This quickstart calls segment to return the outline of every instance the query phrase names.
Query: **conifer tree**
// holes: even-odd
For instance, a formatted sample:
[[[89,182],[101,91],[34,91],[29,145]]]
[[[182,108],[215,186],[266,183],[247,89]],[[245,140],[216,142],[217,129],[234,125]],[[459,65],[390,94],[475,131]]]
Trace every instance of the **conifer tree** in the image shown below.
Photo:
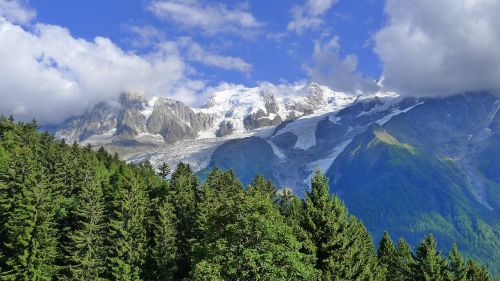
[[[145,260],[147,241],[145,223],[145,217],[148,204],[146,194],[136,173],[129,166],[122,166],[117,185],[113,196],[113,211],[109,225],[109,231],[108,242],[110,251],[108,261],[108,267],[111,274],[108,278],[116,280],[140,280],[141,270]]]
[[[491,278],[488,272],[484,267],[480,266],[475,262],[471,260],[467,262],[467,280],[470,281],[487,281],[491,280]]]
[[[448,256],[448,268],[451,274],[450,275],[452,281],[466,281],[467,279],[467,266],[462,257],[455,243],[454,243]]]
[[[441,256],[440,252],[436,250],[437,243],[435,239],[432,235],[428,235],[426,238],[421,241],[416,250],[416,259],[415,276],[417,280],[430,281],[438,281],[447,279],[445,260]]]
[[[167,163],[163,162],[158,168],[159,171],[158,174],[160,177],[165,178],[169,175],[171,171],[170,167]]]
[[[370,280],[375,270],[375,258],[371,238],[366,229],[355,220],[349,216],[345,207],[338,197],[328,195],[328,180],[318,169],[313,177],[311,191],[306,193],[306,199],[304,205],[304,220],[303,224],[304,228],[309,234],[315,246],[316,260],[316,268],[321,271],[321,276],[322,280]]]
[[[105,176],[104,168],[94,161],[93,163],[96,167],[96,172],[88,177],[83,185],[82,189],[79,193],[76,202],[76,207],[73,211],[72,217],[76,220],[75,225],[75,229],[70,232],[68,236],[68,244],[66,248],[68,254],[66,258],[68,262],[68,274],[71,280],[98,280],[102,278],[106,268],[106,249],[105,245],[106,233],[106,214],[103,190],[102,186]]]
[[[380,240],[377,252],[377,256],[380,266],[381,274],[388,280],[395,280],[395,263],[394,259],[396,258],[396,249],[390,236],[388,232],[384,232],[382,239]]]
[[[6,280],[49,280],[57,273],[57,268],[54,263],[57,252],[57,232],[54,218],[57,205],[53,191],[42,171],[34,159],[28,157],[24,167],[13,167],[12,181],[6,183],[13,189],[6,194],[12,196],[10,200],[2,200],[8,210],[6,215],[5,232],[4,248],[6,256],[4,268],[1,277]]]
[[[392,278],[396,281],[409,281],[414,280],[414,274],[415,262],[412,251],[409,244],[401,237],[398,241],[395,251],[396,256],[394,260],[395,264],[394,265],[394,270]]]
[[[257,174],[252,180],[250,184],[250,190],[253,192],[260,192],[266,194],[272,199],[274,199],[276,192],[276,188],[272,182],[271,180],[267,180],[265,177],[260,174]]]
[[[193,251],[193,244],[195,236],[195,231],[197,187],[198,185],[197,179],[189,165],[180,162],[177,168],[171,177],[170,184],[170,192],[169,197],[174,208],[174,212],[176,216],[176,227],[177,239],[176,243],[177,253],[177,270],[175,274],[175,279],[182,279],[186,277],[191,270]]]
[[[158,205],[158,214],[155,221],[153,231],[153,242],[151,246],[151,254],[153,262],[153,266],[148,274],[150,280],[173,280],[173,277],[176,271],[176,240],[175,217],[173,208],[168,201],[163,201],[159,207]]]

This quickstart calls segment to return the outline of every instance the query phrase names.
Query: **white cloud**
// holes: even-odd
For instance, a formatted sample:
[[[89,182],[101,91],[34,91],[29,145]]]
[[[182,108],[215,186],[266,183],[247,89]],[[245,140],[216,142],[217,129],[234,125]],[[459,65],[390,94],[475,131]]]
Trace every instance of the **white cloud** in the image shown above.
[[[151,25],[142,25],[126,24],[122,26],[123,30],[133,35],[131,38],[126,38],[125,41],[126,41],[136,48],[145,48],[150,47],[159,43],[166,39],[164,32]]]
[[[404,1],[388,0],[384,9],[389,18],[388,24],[375,35],[375,51],[379,56],[383,66],[384,86],[404,94],[413,95],[434,95],[449,94],[466,91],[500,89],[500,54],[499,50],[500,42],[500,1],[492,0],[443,0],[439,1],[431,0],[408,0]]]
[[[198,62],[206,65],[213,66],[228,70],[236,70],[245,73],[249,73],[252,68],[251,64],[238,57],[226,56],[219,55],[206,50],[201,46],[189,38],[185,37],[179,40],[179,46],[186,50],[186,58],[189,60]]]
[[[223,32],[231,32],[240,34],[244,31],[252,30],[258,28],[262,25],[251,13],[242,8],[229,9],[226,5],[219,3],[210,3],[200,0],[155,0],[150,3],[147,8],[157,16],[162,19],[172,22],[187,28],[199,28],[207,34],[212,35]]]
[[[369,92],[378,90],[375,82],[364,77],[357,71],[358,59],[356,55],[350,54],[343,57],[340,53],[340,46],[338,41],[338,37],[334,37],[326,42],[315,41],[314,50],[312,57],[312,65],[305,65],[304,67],[309,76],[315,81],[321,84],[326,85],[335,90],[339,91],[343,91],[351,93],[362,92]]]
[[[27,7],[22,3],[16,0],[0,0],[0,17],[5,18],[10,21],[19,24],[25,24],[33,20],[36,16],[36,12],[31,9]]]
[[[139,56],[122,50],[107,38],[97,37],[92,41],[73,37],[67,29],[58,26],[36,23],[29,31],[0,17],[0,67],[3,71],[0,77],[0,114],[15,114],[16,118],[24,120],[35,118],[44,123],[54,123],[85,110],[98,101],[114,99],[122,90],[145,90],[148,94],[169,96],[190,104],[196,102],[197,98],[195,92],[204,87],[205,83],[187,78],[193,70],[182,61],[176,42],[163,42],[154,52],[144,56]]]
[[[297,5],[293,7],[291,11],[293,19],[288,25],[287,28],[289,30],[294,31],[300,34],[304,31],[308,29],[315,29],[323,24],[323,17],[326,12],[338,1],[336,0],[307,0],[306,4],[299,6]]]

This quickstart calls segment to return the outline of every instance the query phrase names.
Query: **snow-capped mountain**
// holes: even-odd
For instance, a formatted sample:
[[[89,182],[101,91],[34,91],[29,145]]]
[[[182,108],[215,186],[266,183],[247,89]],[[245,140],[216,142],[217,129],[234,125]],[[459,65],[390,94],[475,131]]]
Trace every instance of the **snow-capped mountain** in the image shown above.
[[[172,144],[182,140],[204,138],[212,138],[244,133],[265,127],[273,126],[308,115],[338,110],[354,102],[357,98],[341,92],[337,92],[313,82],[309,82],[278,92],[272,93],[261,87],[248,88],[240,85],[228,85],[213,93],[202,107],[196,108],[191,108],[177,101],[161,97],[146,98],[144,93],[140,92],[123,93],[117,102],[99,103],[82,115],[71,118],[59,127],[55,137],[69,141],[87,142],[94,144],[104,144],[126,140],[130,142],[159,144],[163,143]]]
[[[100,103],[84,114],[70,119],[59,128],[57,137],[105,147],[131,162],[149,161],[155,166],[165,162],[174,167],[181,161],[189,163],[202,179],[214,168],[232,169],[245,185],[258,173],[270,179],[279,188],[288,188],[301,197],[308,188],[312,174],[319,167],[329,178],[330,192],[338,195],[358,218],[362,219],[372,233],[382,233],[385,229],[398,236],[408,237],[409,243],[416,244],[426,233],[436,233],[447,248],[455,242],[471,256],[483,257],[494,266],[498,256],[498,244],[490,243],[480,251],[477,243],[484,243],[494,233],[498,234],[500,203],[500,98],[492,93],[474,93],[432,98],[410,98],[388,93],[379,93],[357,97],[333,91],[314,82],[279,90],[263,86],[252,88],[226,85],[216,90],[202,107],[192,108],[176,101],[159,97],[148,99],[141,93],[123,94],[118,102]]]
[[[313,82],[286,87],[271,87],[265,84],[258,87],[249,88],[241,85],[222,85],[215,90],[201,107],[193,108],[189,107],[180,102],[162,97],[154,97],[147,99],[144,92],[123,93],[118,101],[97,104],[83,115],[73,117],[60,126],[56,133],[56,137],[70,142],[77,141],[84,144],[90,143],[95,146],[103,146],[109,150],[117,152],[125,159],[136,162],[148,160],[155,165],[166,162],[173,166],[182,161],[191,164],[195,170],[199,171],[213,164],[213,157],[219,147],[229,141],[253,136],[263,139],[272,148],[272,152],[283,164],[292,159],[286,154],[288,148],[295,154],[292,165],[296,165],[296,169],[282,168],[294,172],[276,182],[295,188],[302,187],[316,166],[323,167],[325,171],[336,156],[353,136],[369,124],[352,124],[343,134],[342,141],[333,147],[302,159],[301,153],[319,145],[321,141],[316,134],[316,128],[326,118],[335,124],[339,118],[335,115],[354,109],[361,120],[384,122],[414,105],[413,103],[402,109],[394,105],[401,99],[397,95],[386,93],[358,96],[335,91]],[[297,138],[292,148],[282,147],[287,138]],[[273,170],[280,170],[281,165],[276,164]]]

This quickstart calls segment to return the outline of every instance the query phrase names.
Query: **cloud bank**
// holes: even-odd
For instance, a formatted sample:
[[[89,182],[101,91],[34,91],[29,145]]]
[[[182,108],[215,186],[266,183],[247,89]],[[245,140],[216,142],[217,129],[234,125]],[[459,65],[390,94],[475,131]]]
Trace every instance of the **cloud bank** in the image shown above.
[[[43,123],[52,123],[59,122],[71,115],[78,113],[99,101],[113,99],[123,90],[144,90],[150,94],[171,96],[189,104],[196,99],[195,91],[203,87],[203,82],[186,78],[191,70],[181,59],[175,43],[164,42],[155,52],[143,57],[123,51],[107,38],[97,37],[92,41],[72,37],[67,29],[55,25],[35,24],[31,32],[0,17],[0,66],[3,70],[0,76],[0,112],[4,114],[13,114],[20,119],[36,118]]]
[[[141,55],[123,50],[106,37],[97,37],[92,41],[72,36],[69,30],[59,26],[33,22],[36,13],[19,2],[0,0],[0,67],[2,71],[0,78],[0,114],[8,115],[13,114],[18,120],[28,120],[35,118],[43,124],[56,124],[71,116],[81,113],[100,101],[115,100],[121,92],[142,90],[150,95],[170,97],[191,105],[200,103],[200,94],[206,87],[206,82],[192,77],[201,76],[187,63],[192,61],[219,68],[249,73],[252,66],[240,58],[222,55],[206,50],[190,38],[186,37],[171,40],[167,40],[162,32],[151,26],[125,25],[124,30],[138,37],[130,44],[137,48],[148,47],[151,51]]]
[[[429,0],[387,0],[385,10],[388,17],[388,24],[374,35],[375,45],[374,49],[382,63],[384,82],[384,86],[405,95],[424,95],[428,96],[459,93],[465,91],[496,90],[500,89],[500,54],[499,50],[500,42],[500,1],[492,0],[443,0],[439,1]]]

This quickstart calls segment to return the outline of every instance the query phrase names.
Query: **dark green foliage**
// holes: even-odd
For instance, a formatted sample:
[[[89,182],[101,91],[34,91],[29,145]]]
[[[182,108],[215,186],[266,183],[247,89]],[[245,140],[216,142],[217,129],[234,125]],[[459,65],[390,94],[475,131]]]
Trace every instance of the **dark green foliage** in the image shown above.
[[[0,116],[0,280],[413,280],[491,280],[488,271],[473,261],[465,261],[454,246],[447,258],[442,258],[431,235],[418,246],[415,259],[409,245],[401,238],[395,247],[387,233],[383,237],[376,256],[370,235],[362,223],[349,214],[339,198],[328,194],[328,180],[318,171],[312,181],[312,188],[303,201],[286,189],[277,190],[273,183],[262,176],[256,176],[246,190],[233,171],[212,170],[201,188],[189,165],[180,164],[167,181],[165,177],[171,173],[167,166],[161,166],[159,175],[149,163],[127,164],[100,148],[96,152],[92,148],[57,141],[50,135],[37,133],[37,123],[16,123]]]
[[[370,234],[368,232],[361,223],[347,213],[347,210],[339,198],[328,194],[328,180],[318,169],[312,180],[312,186],[311,191],[307,193],[304,205],[304,212],[303,227],[309,234],[315,246],[316,260],[316,268],[321,271],[321,279],[326,280],[369,280],[373,278],[376,271],[376,262]]]
[[[380,240],[377,252],[377,256],[379,263],[379,268],[380,272],[385,279],[392,280],[397,279],[395,278],[396,272],[395,273],[396,261],[396,249],[390,236],[387,232],[384,232],[383,238]]]
[[[416,264],[415,271],[417,280],[433,281],[446,280],[448,279],[445,260],[442,257],[439,251],[436,250],[437,243],[432,235],[428,235],[425,239],[421,241],[416,250]]]
[[[480,266],[476,263],[473,261],[468,261],[467,264],[467,280],[472,281],[486,281],[491,280],[490,275],[486,269],[482,266]]]
[[[95,166],[95,170],[86,177],[82,188],[76,201],[76,206],[72,216],[76,221],[75,228],[69,232],[67,246],[67,252],[68,274],[72,280],[97,280],[103,277],[106,267],[106,250],[105,246],[106,232],[106,213],[103,189],[104,182],[107,175],[102,167],[98,162],[94,162]]]
[[[147,249],[146,247],[147,239],[146,234],[145,219],[148,203],[145,191],[141,186],[141,182],[137,175],[133,173],[132,169],[124,165],[120,171],[120,180],[115,184],[117,185],[113,195],[113,202],[111,218],[109,224],[109,231],[108,244],[110,245],[109,264],[109,268],[113,279],[120,280],[140,280],[141,270],[145,261]]]
[[[176,219],[177,217],[176,226],[177,238],[176,242],[177,254],[177,270],[174,276],[177,279],[182,279],[186,277],[191,270],[193,250],[193,244],[195,236],[195,225],[196,217],[195,213],[196,209],[196,200],[198,185],[198,181],[190,166],[181,162],[172,176],[170,182],[169,197],[174,208]]]
[[[301,246],[294,236],[293,229],[286,225],[283,218],[264,194],[254,195],[250,193],[238,193],[235,198],[212,212],[207,221],[207,233],[202,242],[203,248],[203,253],[194,270],[193,276],[195,280],[210,280],[216,276],[221,280],[316,280],[316,272],[312,262],[307,255],[300,253]]]
[[[413,254],[411,250],[410,246],[404,239],[400,238],[397,244],[395,251],[394,266],[392,269],[391,274],[395,281],[415,280],[414,267],[415,269],[415,262]]]
[[[158,174],[160,177],[165,178],[169,175],[171,171],[170,166],[166,163],[162,163],[158,168],[159,171]]]

